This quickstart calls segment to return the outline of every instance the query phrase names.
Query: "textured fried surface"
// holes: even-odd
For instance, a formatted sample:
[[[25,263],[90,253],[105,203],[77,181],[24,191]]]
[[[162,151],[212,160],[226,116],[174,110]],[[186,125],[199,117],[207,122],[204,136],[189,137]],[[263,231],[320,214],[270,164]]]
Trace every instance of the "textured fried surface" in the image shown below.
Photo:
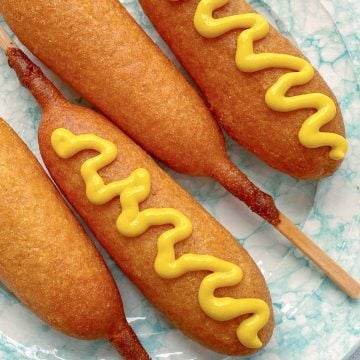
[[[66,334],[82,338],[109,338],[126,326],[120,298],[114,282],[99,253],[84,232],[37,161],[21,140],[4,122],[0,120],[0,256],[0,281],[26,305],[47,323]]]
[[[266,90],[285,72],[279,68],[250,73],[240,72],[235,63],[236,41],[240,30],[230,32],[215,39],[206,39],[197,33],[193,24],[195,9],[200,0],[182,0],[175,2],[164,0],[140,0],[144,10],[156,28],[202,91],[220,123],[234,139],[274,168],[298,178],[315,179],[331,175],[342,162],[331,160],[328,156],[329,148],[307,149],[299,143],[298,132],[304,120],[312,114],[313,110],[302,110],[286,113],[276,112],[268,108],[264,101]],[[262,40],[255,42],[254,49],[255,53],[265,52],[284,53],[305,58],[299,50],[272,27],[270,33]],[[320,75],[316,73],[314,78],[309,84],[292,89],[288,92],[288,96],[313,92],[321,92],[331,97],[336,103],[336,99]],[[214,14],[218,17],[255,11],[243,0],[231,0],[228,5]],[[330,123],[324,126],[322,130],[344,135],[344,128],[340,110],[337,106],[337,117]]]
[[[53,130],[62,126],[77,134],[92,133],[114,142],[120,151],[116,161],[99,172],[107,183],[127,177],[135,168],[144,167],[151,173],[152,187],[150,197],[140,205],[142,209],[152,207],[173,207],[182,211],[192,219],[194,230],[192,236],[176,245],[176,256],[189,252],[201,254],[210,254],[235,263],[241,266],[244,272],[244,279],[238,286],[217,290],[217,296],[232,296],[236,298],[249,297],[257,297],[265,300],[271,308],[271,301],[264,279],[256,265],[245,251],[227,231],[208,214],[182,189],[165,173],[157,165],[152,159],[112,124],[100,115],[96,115],[90,110],[69,105],[46,113],[46,117],[40,128],[39,138],[42,155],[57,184],[91,229],[102,244],[109,252],[127,275],[141,290],[168,318],[188,335],[208,347],[220,352],[231,354],[246,354],[256,351],[242,347],[236,336],[236,330],[242,318],[230,321],[220,322],[210,319],[201,309],[198,302],[198,292],[200,283],[206,272],[193,272],[172,280],[161,279],[154,271],[157,238],[169,226],[153,227],[142,235],[134,238],[126,238],[117,231],[115,223],[121,210],[118,197],[105,205],[97,206],[92,204],[86,199],[85,186],[80,174],[80,168],[85,160],[97,154],[92,151],[84,151],[67,160],[60,159],[51,147],[50,136]],[[273,318],[259,334],[265,345],[271,336],[273,326]]]

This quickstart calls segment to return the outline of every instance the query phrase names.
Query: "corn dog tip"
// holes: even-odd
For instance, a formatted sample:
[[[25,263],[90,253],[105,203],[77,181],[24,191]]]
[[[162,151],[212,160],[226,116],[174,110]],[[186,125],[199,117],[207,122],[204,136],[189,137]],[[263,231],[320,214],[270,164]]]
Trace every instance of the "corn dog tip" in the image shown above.
[[[241,172],[229,158],[223,158],[222,161],[218,161],[215,166],[212,167],[212,171],[210,175],[212,177],[216,180],[224,187],[235,196],[242,201],[254,212],[271,224],[275,226],[280,222],[279,216],[279,212],[272,197],[261,190],[251,182],[245,174]]]
[[[147,354],[139,343],[139,341],[136,335],[130,326],[125,326],[112,337],[109,340],[114,348],[126,359],[131,360],[135,359],[138,360],[151,360],[150,356]]]

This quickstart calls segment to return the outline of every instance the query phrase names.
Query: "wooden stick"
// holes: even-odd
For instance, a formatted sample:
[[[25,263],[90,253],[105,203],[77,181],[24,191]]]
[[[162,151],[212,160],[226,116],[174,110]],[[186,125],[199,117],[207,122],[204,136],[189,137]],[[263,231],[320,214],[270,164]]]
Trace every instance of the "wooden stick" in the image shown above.
[[[5,52],[9,49],[7,48],[17,48],[17,46],[12,41],[12,40],[8,34],[2,26],[0,26],[0,46]]]
[[[360,298],[360,284],[357,282],[329,257],[311,240],[284,215],[280,213],[280,223],[274,226],[309,258],[331,279],[347,294],[351,297],[356,298]],[[10,48],[17,48],[5,30],[0,25],[0,46],[6,51]]]
[[[320,247],[310,239],[299,229],[284,215],[280,212],[280,222],[276,227],[279,231],[281,233],[287,238],[305,255],[310,259],[340,288],[348,295],[353,298],[360,298],[360,284],[354,279],[332,259],[322,251]]]

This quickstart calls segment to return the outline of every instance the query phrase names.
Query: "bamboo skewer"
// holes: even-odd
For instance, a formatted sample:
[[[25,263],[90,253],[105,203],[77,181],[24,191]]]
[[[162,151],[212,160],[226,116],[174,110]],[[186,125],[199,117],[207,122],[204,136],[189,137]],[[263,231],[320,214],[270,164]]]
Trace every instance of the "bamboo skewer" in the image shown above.
[[[310,259],[340,288],[348,295],[353,298],[360,298],[360,284],[354,279],[332,259],[322,251],[322,249],[302,232],[298,227],[287,218],[284,214],[280,213],[279,216],[280,222],[274,227],[291,242],[306,256]],[[17,48],[5,30],[0,25],[0,48],[1,46],[6,53],[9,48]]]
[[[0,46],[5,52],[6,53],[8,49],[12,47],[12,48],[17,47],[8,34],[2,26],[0,26]]]
[[[287,218],[284,214],[280,213],[280,222],[276,227],[278,231],[282,234],[300,250],[305,255],[315,264],[340,288],[348,295],[353,298],[360,298],[360,284],[354,279],[332,259],[314,242],[309,238],[293,223]]]

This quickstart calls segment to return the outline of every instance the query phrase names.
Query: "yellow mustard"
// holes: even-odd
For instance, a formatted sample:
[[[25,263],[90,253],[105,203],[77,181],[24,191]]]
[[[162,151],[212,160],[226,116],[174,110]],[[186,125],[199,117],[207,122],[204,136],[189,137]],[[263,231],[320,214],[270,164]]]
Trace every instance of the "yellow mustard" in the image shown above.
[[[270,68],[281,68],[298,71],[282,75],[278,80],[267,92],[265,98],[266,104],[273,110],[281,112],[287,112],[301,109],[312,108],[318,110],[303,123],[298,135],[300,143],[304,146],[310,148],[315,148],[323,146],[331,146],[329,156],[334,160],[340,160],[345,156],[348,146],[344,137],[334,133],[320,132],[319,129],[334,118],[336,114],[336,107],[332,99],[322,93],[314,93],[288,97],[284,96],[290,88],[308,83],[314,77],[314,69],[306,60],[293,56],[284,54],[266,53],[254,54],[253,42],[263,38],[269,33],[269,24],[261,15],[254,13],[239,14],[222,18],[213,18],[213,12],[228,3],[230,0],[201,0],[197,8],[194,19],[195,28],[201,35],[207,38],[215,38],[235,29],[247,29],[239,35],[237,42],[236,63],[238,68],[244,72],[253,72]]]
[[[144,233],[150,226],[157,225],[171,224],[175,227],[160,234],[157,243],[157,255],[154,266],[156,272],[161,278],[171,279],[179,277],[191,271],[208,271],[213,272],[203,279],[200,286],[198,298],[202,310],[210,317],[215,320],[222,321],[230,320],[244,314],[254,314],[241,323],[237,330],[237,337],[242,344],[249,348],[260,348],[262,344],[256,333],[268,322],[270,315],[269,307],[263,300],[254,298],[238,299],[227,297],[219,298],[214,295],[215,289],[235,285],[241,282],[244,274],[239,266],[210,255],[184,254],[179,259],[175,258],[175,244],[189,237],[192,232],[192,224],[188,217],[178,210],[171,208],[151,208],[140,211],[139,204],[149,196],[151,189],[151,181],[149,172],[143,168],[136,169],[125,179],[106,184],[98,173],[99,170],[113,162],[117,157],[117,150],[116,145],[109,141],[92,134],[76,135],[64,128],[54,130],[51,139],[51,144],[58,156],[65,159],[72,157],[82,150],[93,150],[99,152],[100,154],[85,161],[81,168],[81,174],[86,185],[86,195],[90,202],[99,205],[105,204],[115,197],[119,196],[122,211],[117,220],[116,225],[119,232],[123,235],[129,237],[135,237]]]

